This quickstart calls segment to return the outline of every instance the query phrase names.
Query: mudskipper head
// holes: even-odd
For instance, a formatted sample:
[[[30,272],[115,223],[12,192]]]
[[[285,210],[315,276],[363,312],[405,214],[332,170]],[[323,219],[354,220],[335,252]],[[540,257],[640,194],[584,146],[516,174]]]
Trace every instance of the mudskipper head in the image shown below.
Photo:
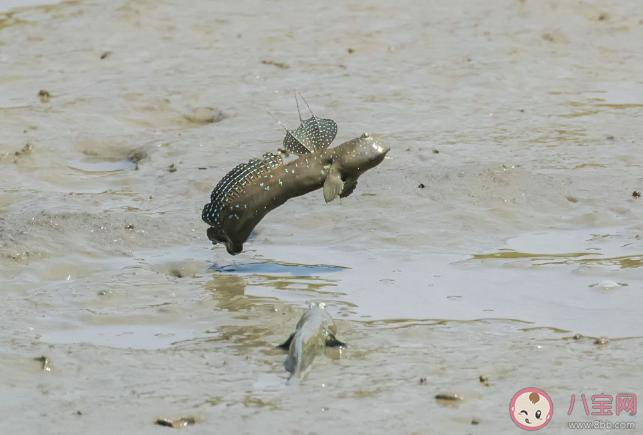
[[[360,137],[347,142],[341,146],[342,150],[338,157],[343,172],[353,175],[358,175],[380,164],[384,159],[390,148],[382,139],[380,136],[367,133],[363,133]]]

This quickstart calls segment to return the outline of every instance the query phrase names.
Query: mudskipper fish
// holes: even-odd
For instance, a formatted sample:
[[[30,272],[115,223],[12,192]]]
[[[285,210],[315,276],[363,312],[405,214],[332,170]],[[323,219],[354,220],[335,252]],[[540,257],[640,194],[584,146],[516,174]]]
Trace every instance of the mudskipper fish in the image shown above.
[[[318,303],[313,302],[302,316],[296,326],[296,331],[290,336],[286,342],[279,346],[281,349],[288,350],[289,354],[284,363],[286,370],[291,373],[291,377],[300,377],[316,356],[324,351],[325,347],[346,347],[345,343],[340,342],[336,337],[337,330],[332,318],[325,309],[326,304],[322,302]]]
[[[202,219],[211,226],[206,233],[213,244],[224,243],[228,253],[234,255],[242,252],[244,243],[264,216],[290,199],[323,188],[323,194],[326,202],[349,196],[354,190],[360,175],[382,162],[390,148],[378,136],[365,133],[334,148],[328,148],[337,135],[337,125],[333,120],[317,118],[309,107],[311,118],[302,121],[295,131],[287,130],[282,146],[289,152],[298,155],[297,159],[285,164],[280,154],[266,153],[262,159],[253,159],[234,168],[218,183],[211,195],[211,202],[203,206]]]

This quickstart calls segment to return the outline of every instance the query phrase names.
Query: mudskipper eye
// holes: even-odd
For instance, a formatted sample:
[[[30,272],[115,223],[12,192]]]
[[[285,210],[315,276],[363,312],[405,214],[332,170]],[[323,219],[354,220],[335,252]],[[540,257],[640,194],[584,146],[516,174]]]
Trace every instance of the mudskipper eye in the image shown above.
[[[526,410],[522,410],[520,413],[522,414],[523,413],[526,415],[528,415],[528,412]]]
[[[539,419],[541,416],[541,411],[539,410],[537,410],[535,414],[535,417]]]
[[[367,138],[369,137],[369,133],[365,132],[366,133],[363,133],[361,137],[363,138]]]

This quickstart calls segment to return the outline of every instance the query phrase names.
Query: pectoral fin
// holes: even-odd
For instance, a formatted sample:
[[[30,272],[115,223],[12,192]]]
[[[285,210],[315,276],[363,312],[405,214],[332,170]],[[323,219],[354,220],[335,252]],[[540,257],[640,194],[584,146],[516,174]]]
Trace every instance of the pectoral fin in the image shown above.
[[[340,194],[340,198],[344,198],[350,195],[355,189],[357,185],[357,178],[348,178],[344,184],[344,188]]]
[[[282,344],[277,346],[279,348],[288,351],[290,347],[292,341],[295,335],[295,333],[292,333],[288,339]]]
[[[332,332],[328,331],[327,333],[326,342],[326,347],[343,348],[347,347],[348,346],[344,343],[338,340]]]
[[[333,163],[330,168],[323,187],[323,192],[325,200],[327,203],[337,198],[344,188],[344,184],[339,173]]]

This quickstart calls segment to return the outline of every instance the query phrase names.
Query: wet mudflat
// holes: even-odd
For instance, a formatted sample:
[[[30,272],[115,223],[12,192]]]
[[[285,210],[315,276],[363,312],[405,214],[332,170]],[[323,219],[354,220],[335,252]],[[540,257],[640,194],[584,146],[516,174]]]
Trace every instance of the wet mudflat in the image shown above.
[[[292,2],[156,2],[150,1],[72,2],[0,12],[0,391],[4,427],[12,433],[162,433],[175,429],[154,423],[161,418],[195,433],[215,428],[219,433],[516,433],[507,411],[513,394],[525,387],[546,390],[555,405],[551,426],[562,431],[568,421],[593,420],[578,407],[567,417],[571,395],[641,393],[643,345],[643,201],[631,194],[643,188],[641,141],[643,134],[643,6],[633,2],[526,2],[374,2],[304,5]],[[321,191],[289,201],[263,219],[243,254],[233,257],[207,240],[200,212],[216,182],[237,164],[281,147],[283,132],[266,110],[293,129],[298,123],[292,88],[300,90],[318,116],[334,119],[340,127],[335,145],[368,131],[385,135],[391,148],[390,158],[363,176],[351,197],[325,205]],[[287,386],[280,343],[289,336],[309,301],[324,301],[348,349],[328,349],[297,386]]]

